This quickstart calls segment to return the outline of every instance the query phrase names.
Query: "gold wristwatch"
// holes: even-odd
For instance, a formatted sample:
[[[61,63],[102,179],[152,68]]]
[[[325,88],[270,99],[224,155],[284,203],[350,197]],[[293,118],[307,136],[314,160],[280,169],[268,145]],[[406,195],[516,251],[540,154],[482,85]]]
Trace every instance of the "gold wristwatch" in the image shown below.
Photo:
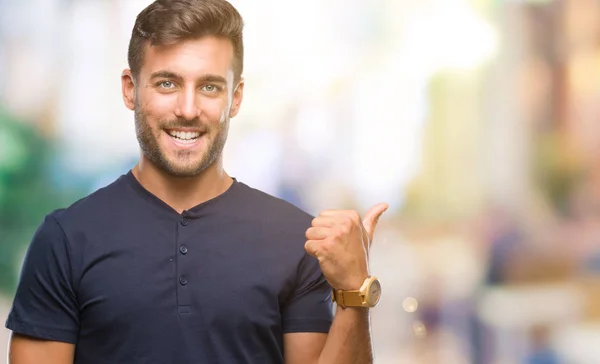
[[[369,276],[364,282],[359,290],[339,290],[333,289],[332,296],[332,301],[344,308],[347,307],[364,307],[371,308],[377,305],[381,296],[381,286],[377,278]]]

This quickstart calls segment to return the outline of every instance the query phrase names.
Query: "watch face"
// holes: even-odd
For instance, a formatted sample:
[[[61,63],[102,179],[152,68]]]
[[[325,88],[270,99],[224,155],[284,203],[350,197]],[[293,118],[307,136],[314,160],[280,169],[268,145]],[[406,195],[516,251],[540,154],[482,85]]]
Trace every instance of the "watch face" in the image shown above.
[[[378,280],[374,280],[370,286],[369,289],[368,296],[367,294],[369,305],[373,306],[377,305],[380,299],[381,295],[381,286]]]

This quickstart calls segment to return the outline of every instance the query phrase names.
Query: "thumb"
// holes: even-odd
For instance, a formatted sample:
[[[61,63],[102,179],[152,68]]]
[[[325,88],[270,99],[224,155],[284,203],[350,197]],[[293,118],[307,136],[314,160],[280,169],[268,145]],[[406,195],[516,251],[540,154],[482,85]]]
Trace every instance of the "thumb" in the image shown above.
[[[381,215],[389,208],[388,204],[384,203],[379,203],[369,209],[365,215],[363,221],[363,225],[368,235],[370,241],[372,241],[375,228]]]

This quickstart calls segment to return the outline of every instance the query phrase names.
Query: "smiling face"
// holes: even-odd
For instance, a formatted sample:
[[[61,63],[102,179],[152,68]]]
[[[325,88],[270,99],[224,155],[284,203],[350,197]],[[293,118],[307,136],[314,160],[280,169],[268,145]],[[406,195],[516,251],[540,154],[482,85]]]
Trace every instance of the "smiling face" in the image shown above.
[[[208,36],[200,38],[182,41],[172,45],[154,46],[146,46],[143,66],[134,81],[130,71],[126,70],[122,76],[125,104],[134,111],[137,137],[144,157],[162,171],[177,177],[192,177],[200,174],[220,159],[227,137],[230,118],[237,114],[243,93],[243,82],[234,83],[234,73],[232,67],[234,54],[231,42],[225,38]]]

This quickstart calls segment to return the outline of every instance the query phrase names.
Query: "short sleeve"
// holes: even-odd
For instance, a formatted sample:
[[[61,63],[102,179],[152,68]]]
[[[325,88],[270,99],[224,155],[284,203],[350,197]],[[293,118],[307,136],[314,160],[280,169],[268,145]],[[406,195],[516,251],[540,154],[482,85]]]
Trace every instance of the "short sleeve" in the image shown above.
[[[308,332],[328,333],[333,319],[332,289],[324,277],[321,270],[317,259],[305,254],[300,263],[298,268],[297,283],[291,298],[283,308],[282,317],[283,333]]]
[[[78,312],[78,306],[73,287],[71,274],[70,253],[64,232],[52,214],[48,215],[35,233],[25,256],[13,304],[6,322],[6,328],[16,333],[41,339],[71,343],[76,343],[79,325]]]

